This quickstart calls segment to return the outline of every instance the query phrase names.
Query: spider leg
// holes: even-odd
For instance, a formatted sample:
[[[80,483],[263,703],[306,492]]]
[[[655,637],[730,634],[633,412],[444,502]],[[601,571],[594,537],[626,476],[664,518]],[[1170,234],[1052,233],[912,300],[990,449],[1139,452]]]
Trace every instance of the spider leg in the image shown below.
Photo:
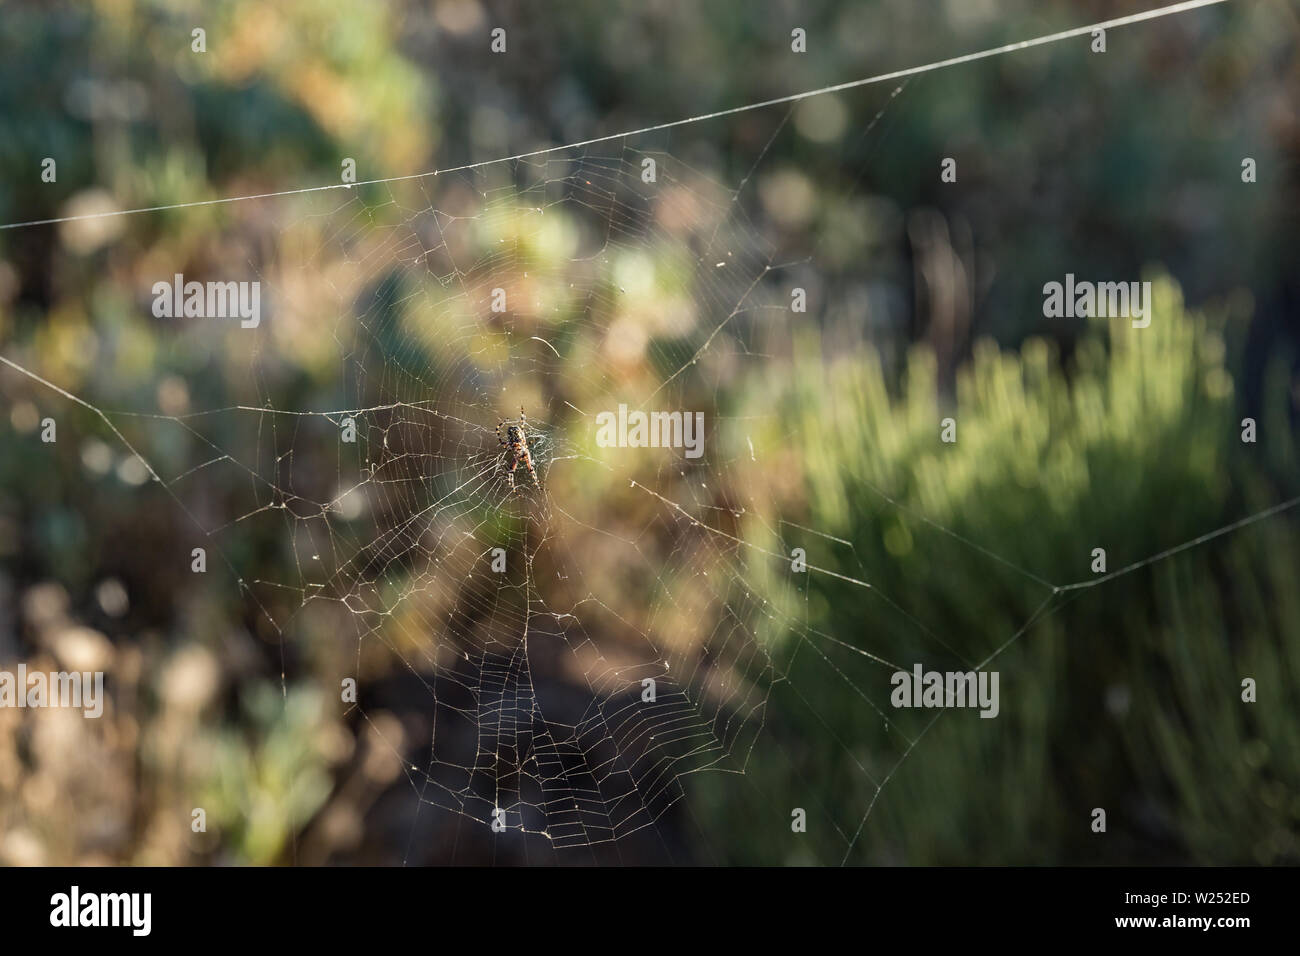
[[[531,460],[531,455],[526,451],[523,456],[523,461],[528,472],[532,479],[534,486],[540,490],[540,482],[537,475]]]

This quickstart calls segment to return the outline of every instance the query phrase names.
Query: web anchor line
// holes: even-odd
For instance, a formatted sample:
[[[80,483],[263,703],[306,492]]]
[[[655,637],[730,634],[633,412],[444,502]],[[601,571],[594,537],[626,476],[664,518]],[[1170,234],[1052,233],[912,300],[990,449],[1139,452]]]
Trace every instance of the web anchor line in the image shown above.
[[[928,63],[819,88],[616,133],[594,137],[572,143],[540,148],[503,157],[419,173],[347,183],[337,183],[237,196],[1,224],[0,230],[6,230],[181,209],[213,206],[258,199],[265,199],[415,180],[520,160],[646,134],[784,104],[791,104],[813,97],[906,78],[1088,35],[1097,30],[1110,30],[1224,3],[1228,0],[1184,0],[1173,4]]]

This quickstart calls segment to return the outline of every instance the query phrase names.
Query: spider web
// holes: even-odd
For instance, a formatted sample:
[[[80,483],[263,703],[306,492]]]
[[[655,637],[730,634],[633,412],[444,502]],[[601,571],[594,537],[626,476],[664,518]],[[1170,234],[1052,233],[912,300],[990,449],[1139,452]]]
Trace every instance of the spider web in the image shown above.
[[[355,674],[374,669],[376,656],[414,676],[428,696],[432,732],[423,759],[403,765],[421,802],[507,831],[541,835],[559,849],[617,840],[654,823],[681,797],[683,775],[712,766],[741,770],[760,727],[774,669],[756,634],[766,603],[749,588],[739,538],[727,530],[744,510],[725,481],[726,451],[691,461],[678,449],[596,449],[594,412],[624,404],[684,411],[709,409],[705,448],[725,437],[711,410],[737,358],[753,358],[754,320],[771,257],[735,196],[670,155],[625,148],[517,163],[510,169],[473,170],[305,200],[315,210],[297,215],[275,246],[290,253],[256,271],[265,288],[282,291],[249,357],[256,402],[174,420],[213,457],[167,483],[181,496],[190,482],[246,491],[223,505],[234,518],[208,531],[219,549],[253,523],[272,523],[289,548],[290,581],[240,574],[240,584],[289,646],[304,609],[323,602],[340,608],[355,646]],[[348,398],[349,407],[320,412],[280,409],[276,329],[291,337],[316,326]],[[521,407],[538,485],[519,470],[512,489],[496,424],[519,419]],[[611,518],[600,510],[612,484],[630,488],[635,514]],[[585,557],[591,547],[608,549],[632,574],[608,580]],[[641,179],[647,158],[657,166],[654,184]],[[239,434],[253,440],[236,452],[228,443]]]
[[[1292,500],[1088,583],[1054,585],[919,515],[919,520],[977,553],[1000,573],[1019,574],[1041,588],[1042,602],[1015,634],[997,636],[979,661],[957,651],[862,578],[808,564],[860,586],[882,613],[904,619],[911,638],[877,647],[852,645],[808,626],[809,607],[772,601],[762,581],[789,572],[791,549],[813,536],[852,550],[852,545],[800,526],[768,527],[746,490],[754,470],[780,466],[757,458],[752,433],[762,423],[728,413],[729,386],[788,348],[798,324],[777,276],[790,267],[748,211],[752,177],[791,113],[773,107],[751,167],[724,184],[685,161],[690,146],[652,148],[644,135],[336,192],[257,199],[219,227],[227,242],[209,271],[230,280],[237,262],[267,295],[263,323],[253,331],[203,321],[179,324],[167,348],[173,356],[228,353],[236,393],[220,408],[175,415],[100,410],[83,399],[190,516],[281,649],[286,686],[328,633],[350,662],[335,675],[362,684],[355,710],[376,730],[366,689],[393,671],[419,686],[430,724],[427,742],[390,742],[421,808],[478,823],[485,832],[538,836],[558,851],[616,842],[656,825],[681,798],[689,775],[705,770],[744,772],[777,684],[802,697],[790,671],[796,653],[835,674],[884,728],[869,763],[853,758],[868,783],[869,803],[840,832],[849,854],[883,788],[945,710],[907,727],[830,648],[893,671],[942,651],[967,667],[984,668],[1037,621],[1077,592],[1293,506]],[[705,412],[704,456],[695,460],[672,448],[599,448],[594,441],[596,415],[622,404],[637,410]],[[522,414],[538,484],[519,471],[512,488],[496,426]],[[185,230],[214,228],[211,209],[179,211]],[[277,240],[266,254],[243,235],[270,221]],[[901,88],[875,97],[868,138]]]

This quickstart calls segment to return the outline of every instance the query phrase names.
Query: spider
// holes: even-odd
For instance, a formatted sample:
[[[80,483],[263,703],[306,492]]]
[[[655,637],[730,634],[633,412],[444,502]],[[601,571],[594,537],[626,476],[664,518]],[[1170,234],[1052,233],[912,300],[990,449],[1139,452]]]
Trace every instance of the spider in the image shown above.
[[[495,430],[500,444],[506,448],[505,459],[503,463],[511,492],[515,490],[515,471],[522,462],[531,477],[534,487],[540,489],[540,485],[533,463],[526,431],[526,416],[521,404],[519,420],[500,420]]]

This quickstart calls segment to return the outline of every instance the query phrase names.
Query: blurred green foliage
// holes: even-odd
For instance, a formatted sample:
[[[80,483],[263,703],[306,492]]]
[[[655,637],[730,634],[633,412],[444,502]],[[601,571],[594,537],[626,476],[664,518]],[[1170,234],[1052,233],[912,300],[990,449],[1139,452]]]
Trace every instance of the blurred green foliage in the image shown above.
[[[196,741],[194,758],[205,765],[201,773],[200,806],[206,810],[209,824],[221,835],[221,845],[228,862],[257,865],[273,864],[283,858],[294,836],[324,804],[333,788],[328,763],[321,751],[321,730],[324,702],[319,689],[297,689],[290,694],[266,682],[249,688],[240,721],[208,742]]]
[[[779,746],[756,750],[749,764],[750,790],[703,781],[710,833],[725,835],[726,854],[752,862],[835,861],[853,841],[850,862],[1023,864],[1132,861],[1273,863],[1300,857],[1300,733],[1293,718],[1300,681],[1300,603],[1294,586],[1300,567],[1294,514],[1275,515],[1091,586],[1092,548],[1103,547],[1112,573],[1297,494],[1296,447],[1282,401],[1259,424],[1259,443],[1243,444],[1223,331],[1231,305],[1213,317],[1185,311],[1176,286],[1166,279],[1155,282],[1155,320],[1147,330],[1099,320],[1066,368],[1042,339],[1009,353],[984,344],[960,376],[954,405],[938,404],[933,357],[926,348],[912,351],[901,396],[891,397],[879,356],[868,346],[824,358],[816,334],[807,334],[789,370],[752,384],[746,409],[774,408],[760,447],[798,469],[798,492],[774,497],[773,513],[748,526],[754,546],[774,549],[767,531],[782,519],[844,541],[843,545],[784,524],[783,552],[802,545],[812,566],[867,582],[870,589],[824,573],[790,574],[789,563],[762,563],[766,593],[798,627],[770,635],[787,682],[775,684],[768,729]],[[896,712],[887,703],[893,669],[964,670],[982,661],[1001,674],[1001,715],[984,721],[974,712]],[[792,807],[808,809],[808,835],[788,832]],[[1108,809],[1108,836],[1090,832],[1092,807]],[[940,419],[957,421],[957,442],[940,442]],[[1258,703],[1241,700],[1246,676],[1258,682]]]

